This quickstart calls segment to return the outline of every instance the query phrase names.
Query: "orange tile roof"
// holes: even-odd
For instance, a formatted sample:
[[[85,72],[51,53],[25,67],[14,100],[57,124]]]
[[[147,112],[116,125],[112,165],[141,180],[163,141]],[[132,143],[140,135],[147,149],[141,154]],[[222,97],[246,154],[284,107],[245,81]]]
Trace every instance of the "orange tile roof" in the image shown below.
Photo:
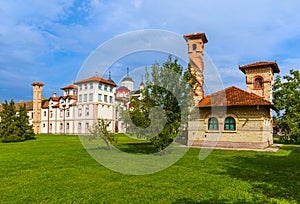
[[[185,33],[184,38],[187,42],[188,39],[194,39],[201,38],[203,41],[203,43],[207,43],[208,41],[206,37],[205,33],[201,32],[196,32],[198,33],[186,34]]]
[[[39,86],[43,86],[45,85],[41,82],[34,82],[33,81],[32,86],[37,86],[35,85]]]
[[[216,106],[214,107],[227,106],[254,106],[258,105],[265,106],[269,106],[272,108],[274,108],[272,103],[257,95],[256,94],[247,92],[236,87],[233,86],[217,92],[216,92],[205,97],[198,103],[198,107],[209,107]]]
[[[77,86],[76,86],[72,84],[73,85],[69,85],[61,88],[61,90],[72,89],[77,89]]]
[[[77,84],[89,82],[96,81],[111,85],[117,87],[117,85],[113,82],[109,80],[107,80],[98,76],[93,76],[79,81],[77,82],[74,83]]]
[[[254,63],[241,66],[239,66],[239,69],[244,73],[245,73],[245,69],[257,68],[262,67],[271,67],[274,73],[279,73],[280,71],[280,70],[276,62],[276,61],[274,62],[256,62]]]

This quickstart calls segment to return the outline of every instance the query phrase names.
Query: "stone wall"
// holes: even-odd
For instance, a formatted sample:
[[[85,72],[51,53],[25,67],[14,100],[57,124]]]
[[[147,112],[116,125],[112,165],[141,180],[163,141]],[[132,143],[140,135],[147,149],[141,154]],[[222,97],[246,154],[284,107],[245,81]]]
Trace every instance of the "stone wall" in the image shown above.
[[[273,144],[272,125],[272,119],[270,114],[270,110],[268,107],[260,106],[245,106],[241,107],[227,107],[226,113],[224,109],[220,111],[209,108],[201,108],[200,111],[199,117],[194,116],[189,123],[188,145],[201,146],[210,146],[239,148],[264,148],[272,144]],[[229,131],[224,129],[224,124],[225,118],[230,116],[234,118],[236,122],[236,130]],[[210,117],[217,117],[219,124],[219,130],[208,130],[208,121]]]

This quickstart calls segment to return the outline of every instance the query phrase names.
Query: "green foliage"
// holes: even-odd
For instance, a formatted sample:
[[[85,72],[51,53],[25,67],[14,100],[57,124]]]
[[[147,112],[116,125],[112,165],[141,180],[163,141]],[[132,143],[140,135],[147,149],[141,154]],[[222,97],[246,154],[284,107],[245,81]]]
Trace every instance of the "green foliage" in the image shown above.
[[[6,101],[2,105],[3,109],[0,113],[1,122],[0,123],[0,141],[5,142],[15,142],[22,141],[30,139],[33,139],[35,135],[31,126],[29,125],[27,113],[25,106],[26,105],[20,106],[20,109],[18,113],[17,112],[15,108],[15,104],[13,100],[9,101],[11,102]]]
[[[105,143],[107,146],[108,150],[111,150],[111,143],[116,142],[117,142],[114,136],[115,135],[108,131],[108,128],[111,122],[104,119],[98,119],[98,122],[93,125],[89,130],[90,134],[90,138],[88,139],[95,139],[98,137],[102,139]]]
[[[129,121],[128,133],[139,137],[143,137],[150,140],[159,152],[163,151],[181,132],[181,127],[187,123],[189,112],[193,103],[193,99],[192,84],[188,83],[192,81],[192,76],[190,75],[188,70],[184,72],[183,67],[178,63],[178,59],[173,60],[170,55],[168,59],[162,66],[156,63],[152,65],[150,74],[146,66],[145,82],[146,86],[143,90],[142,95],[142,101],[135,98],[131,99],[129,111],[130,121]]]
[[[300,142],[300,102],[299,104],[300,98],[300,75],[298,70],[290,70],[290,75],[283,76],[283,80],[281,80],[280,75],[276,77],[274,85],[273,102],[277,110],[277,126],[278,126],[287,133],[294,142]]]

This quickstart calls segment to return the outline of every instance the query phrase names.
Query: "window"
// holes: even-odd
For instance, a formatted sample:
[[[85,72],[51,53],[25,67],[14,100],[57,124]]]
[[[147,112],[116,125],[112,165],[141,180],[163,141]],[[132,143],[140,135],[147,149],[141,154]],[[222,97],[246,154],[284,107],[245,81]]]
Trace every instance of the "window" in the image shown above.
[[[98,94],[98,101],[102,101],[102,94]]]
[[[43,123],[43,127],[44,129],[46,125],[44,124],[46,123]]]
[[[66,128],[68,131],[69,127],[69,123],[66,123]]]
[[[50,111],[50,118],[54,117],[53,116],[53,111]]]
[[[82,85],[79,85],[79,89],[81,92],[82,88]]]
[[[225,119],[224,128],[226,130],[236,130],[236,126],[235,119],[232,117],[228,117]]]
[[[218,130],[219,129],[218,125],[218,121],[217,118],[211,117],[213,118],[209,118],[208,123],[208,130]]]
[[[192,49],[195,50],[197,49],[197,44],[192,44]]]
[[[110,92],[113,92],[113,86],[110,86]]]
[[[93,101],[93,93],[90,93],[89,96],[89,101]]]
[[[60,130],[64,129],[63,128],[63,123],[60,123]]]
[[[104,87],[104,91],[107,91],[108,87],[106,84]]]
[[[82,102],[82,96],[83,95],[79,94],[79,102]]]
[[[65,111],[61,110],[60,111],[60,117],[63,117],[63,112]]]
[[[89,116],[89,109],[90,108],[86,107],[85,115],[88,116]]]
[[[84,94],[84,102],[87,102],[87,94]]]
[[[68,108],[66,114],[66,117],[69,117],[70,116],[70,112]]]
[[[80,117],[82,114],[82,109],[80,107],[78,110],[78,116]]]
[[[93,89],[93,83],[90,83],[90,89]]]
[[[83,85],[86,87],[83,89],[87,90],[88,89],[88,85],[87,84]]]
[[[44,118],[47,114],[47,112],[46,111],[42,112],[44,113]]]
[[[254,84],[254,89],[262,89],[263,87],[263,79],[261,77],[257,77],[256,79],[255,77]]]
[[[108,102],[108,98],[107,95],[104,95],[104,102]]]
[[[109,102],[112,103],[113,103],[113,97],[111,95],[109,98]]]
[[[99,83],[98,85],[98,89],[101,90],[102,90],[102,84]]]
[[[81,123],[78,123],[78,129],[81,129]]]
[[[89,123],[87,122],[85,126],[86,129],[89,129]]]
[[[52,123],[50,123],[50,128],[49,128],[51,132],[52,128]]]

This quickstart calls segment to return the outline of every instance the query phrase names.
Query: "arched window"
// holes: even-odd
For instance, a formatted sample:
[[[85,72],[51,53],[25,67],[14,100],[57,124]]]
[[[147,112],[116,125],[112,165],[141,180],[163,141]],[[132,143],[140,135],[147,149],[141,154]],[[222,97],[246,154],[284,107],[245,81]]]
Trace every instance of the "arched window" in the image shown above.
[[[211,117],[213,118],[209,118],[208,123],[208,130],[218,130],[219,129],[218,122],[217,118]]]
[[[224,128],[226,130],[236,130],[236,123],[234,118],[232,117],[228,117],[225,119]]]
[[[257,77],[256,79],[255,77],[254,84],[254,88],[257,89],[262,89],[263,87],[263,79],[261,77]]]

